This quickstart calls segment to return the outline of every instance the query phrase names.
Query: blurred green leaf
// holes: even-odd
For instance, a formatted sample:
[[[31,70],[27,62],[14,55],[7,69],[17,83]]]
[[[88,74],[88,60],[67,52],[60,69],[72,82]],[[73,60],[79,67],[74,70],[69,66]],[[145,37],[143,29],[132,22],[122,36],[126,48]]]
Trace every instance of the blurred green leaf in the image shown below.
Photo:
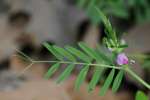
[[[136,94],[135,100],[148,100],[148,98],[142,91],[138,91]]]

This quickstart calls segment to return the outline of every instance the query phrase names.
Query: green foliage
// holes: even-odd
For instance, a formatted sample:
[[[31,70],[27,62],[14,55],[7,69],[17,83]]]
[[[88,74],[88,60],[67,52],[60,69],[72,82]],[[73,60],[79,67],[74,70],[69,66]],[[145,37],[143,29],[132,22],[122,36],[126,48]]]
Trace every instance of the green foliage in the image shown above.
[[[138,91],[136,94],[135,100],[148,100],[148,96],[145,95],[142,91]]]
[[[150,21],[150,3],[149,5],[148,0],[127,0],[129,1],[125,0],[77,0],[77,4],[79,7],[84,9],[91,20],[94,24],[97,24],[102,21],[101,19],[98,15],[94,8],[95,6],[102,10],[105,14],[106,15],[116,16],[118,18],[128,19],[131,16],[129,11],[131,10],[129,9],[132,9],[134,13],[132,13],[135,17],[136,22],[138,23],[142,23],[148,21]]]

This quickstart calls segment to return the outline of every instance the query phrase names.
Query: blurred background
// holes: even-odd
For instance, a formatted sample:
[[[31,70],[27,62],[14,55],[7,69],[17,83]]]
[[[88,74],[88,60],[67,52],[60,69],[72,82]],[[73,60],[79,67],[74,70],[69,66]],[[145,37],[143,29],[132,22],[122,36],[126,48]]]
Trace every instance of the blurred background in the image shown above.
[[[19,74],[31,63],[26,61],[19,56],[18,51],[20,51],[26,54],[32,58],[38,60],[52,60],[53,56],[43,47],[43,43],[47,42],[51,44],[62,46],[71,45],[76,47],[78,42],[83,41],[93,48],[98,44],[102,45],[103,39],[106,35],[105,34],[105,28],[100,18],[97,13],[93,8],[96,6],[101,9],[110,20],[113,26],[116,30],[118,36],[121,40],[129,45],[125,52],[127,52],[130,58],[135,60],[134,68],[133,70],[141,77],[150,84],[150,27],[150,1],[146,0],[0,0],[0,100],[92,100],[93,98],[96,100],[134,100],[134,97],[137,90],[142,90],[149,95],[149,90],[146,89],[127,75],[125,77],[122,85],[119,90],[116,94],[111,93],[110,89],[105,96],[101,97],[98,95],[101,84],[99,83],[96,88],[92,93],[88,93],[86,88],[88,83],[92,76],[92,72],[89,72],[86,80],[79,91],[74,91],[74,84],[77,74],[80,70],[80,68],[76,68],[69,79],[65,82],[58,86],[55,82],[56,76],[63,71],[64,66],[54,75],[52,79],[48,80],[44,80],[43,76],[50,66],[49,64],[36,64],[22,74]]]

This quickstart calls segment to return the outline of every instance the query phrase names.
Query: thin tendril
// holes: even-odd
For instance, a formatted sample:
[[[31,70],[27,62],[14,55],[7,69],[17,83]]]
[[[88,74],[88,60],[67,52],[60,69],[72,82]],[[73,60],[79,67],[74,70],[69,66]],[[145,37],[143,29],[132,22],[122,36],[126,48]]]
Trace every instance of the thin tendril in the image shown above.
[[[27,70],[31,68],[34,63],[29,64],[25,69],[24,67],[23,71],[20,71],[22,72],[18,75],[20,76],[24,74]]]
[[[21,51],[17,49],[15,50],[25,58],[29,60],[31,63],[33,60],[33,59]]]

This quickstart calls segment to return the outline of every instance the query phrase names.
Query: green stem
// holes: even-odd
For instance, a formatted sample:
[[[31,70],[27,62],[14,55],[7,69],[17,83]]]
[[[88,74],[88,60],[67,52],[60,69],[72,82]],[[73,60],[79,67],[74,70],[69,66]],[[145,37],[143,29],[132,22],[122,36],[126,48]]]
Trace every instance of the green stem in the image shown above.
[[[33,61],[31,62],[35,64],[36,63],[55,63],[59,62],[57,63],[68,64],[81,65],[83,65],[96,66],[108,68],[119,69],[119,70],[123,70],[123,68],[121,67],[112,66],[103,64],[98,64],[86,63],[76,62],[62,61]]]
[[[134,72],[128,67],[126,67],[125,71],[126,71],[134,78],[142,84],[147,88],[150,90],[150,85],[147,83],[137,75],[134,73],[136,72]]]

